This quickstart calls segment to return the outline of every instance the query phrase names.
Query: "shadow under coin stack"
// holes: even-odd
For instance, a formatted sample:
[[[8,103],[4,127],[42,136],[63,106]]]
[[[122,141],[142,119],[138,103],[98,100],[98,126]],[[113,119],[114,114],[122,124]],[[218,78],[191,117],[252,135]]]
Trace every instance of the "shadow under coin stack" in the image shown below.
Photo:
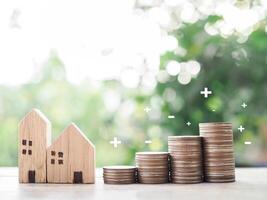
[[[198,183],[203,182],[203,177],[202,146],[202,138],[199,136],[168,136],[168,147],[170,155],[171,167],[171,183],[178,183],[185,184]]]
[[[135,166],[106,166],[108,167],[103,167],[103,173],[104,183],[109,184],[129,184],[136,183],[136,173],[137,171]]]
[[[208,182],[231,182],[235,181],[235,166],[234,155],[233,142],[233,138],[232,123],[199,123],[200,134],[203,138],[204,163],[204,168],[205,180]]]
[[[156,184],[167,183],[169,180],[169,154],[166,152],[137,152],[136,155],[135,160],[136,158],[136,164],[138,172],[138,181],[139,183],[150,184]]]

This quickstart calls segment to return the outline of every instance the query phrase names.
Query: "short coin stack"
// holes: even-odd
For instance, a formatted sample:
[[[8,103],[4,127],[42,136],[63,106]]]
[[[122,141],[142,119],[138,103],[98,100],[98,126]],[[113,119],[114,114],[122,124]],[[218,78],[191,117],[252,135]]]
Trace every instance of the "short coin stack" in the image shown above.
[[[218,123],[199,123],[200,134],[203,138],[204,162],[204,168],[205,180],[208,182],[231,182],[235,181],[235,165],[233,145],[233,138],[232,123],[222,123],[216,122]]]
[[[178,183],[185,184],[198,183],[203,182],[203,170],[202,165],[203,167],[202,156],[202,138],[199,136],[168,136],[168,147],[170,155],[171,165],[171,183]]]
[[[166,152],[137,152],[136,155],[136,162],[138,173],[138,181],[139,183],[150,184],[154,184],[167,183],[169,180],[169,154]]]
[[[109,184],[129,184],[136,183],[136,171],[137,171],[135,166],[106,166],[108,167],[103,167],[103,173],[104,183]]]

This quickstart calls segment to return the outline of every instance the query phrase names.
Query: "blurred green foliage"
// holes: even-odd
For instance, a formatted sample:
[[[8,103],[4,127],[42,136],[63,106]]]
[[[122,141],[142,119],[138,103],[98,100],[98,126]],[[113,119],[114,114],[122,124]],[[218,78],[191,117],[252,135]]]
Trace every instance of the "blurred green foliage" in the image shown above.
[[[117,80],[94,83],[86,80],[80,85],[74,85],[66,81],[64,65],[56,53],[52,52],[50,58],[39,73],[27,84],[15,87],[9,86],[0,86],[0,153],[0,166],[17,166],[17,126],[20,119],[34,107],[39,108],[49,118],[53,125],[53,139],[55,139],[68,124],[73,121],[85,132],[87,136],[96,146],[97,166],[101,166],[109,164],[128,164],[134,162],[134,155],[135,151],[154,150],[162,150],[167,151],[167,135],[198,134],[198,123],[213,121],[228,121],[233,122],[237,164],[244,165],[264,164],[267,159],[261,155],[262,149],[266,147],[266,132],[261,131],[266,124],[267,116],[267,35],[262,25],[249,36],[247,42],[240,44],[236,42],[237,38],[233,36],[226,39],[219,36],[210,36],[204,31],[204,27],[207,22],[213,22],[217,20],[218,16],[213,16],[193,24],[185,24],[178,30],[172,33],[178,39],[180,46],[186,49],[186,55],[180,56],[171,51],[162,55],[160,68],[164,70],[168,61],[175,60],[179,62],[191,60],[197,60],[201,65],[201,70],[198,76],[187,85],[181,85],[177,80],[177,76],[171,76],[166,83],[159,83],[153,93],[147,93],[142,88],[132,89],[126,89]],[[120,104],[113,110],[108,110],[105,102],[109,93],[118,95]],[[203,98],[200,92],[206,86],[214,92],[208,99]],[[116,150],[109,142],[115,136],[123,141]],[[175,94],[175,100],[167,100],[166,95],[169,91]],[[241,123],[246,129],[243,135],[236,130]],[[244,145],[244,140],[251,140],[254,146],[250,147]],[[149,113],[143,112],[146,105],[152,109]],[[153,144],[144,144],[145,139],[151,139]],[[245,110],[240,106],[244,101],[248,106]],[[175,115],[176,119],[167,119],[170,114]],[[253,156],[248,156],[248,152],[254,152]],[[191,126],[186,125],[187,120],[191,122]]]
[[[241,44],[237,42],[237,37],[233,36],[226,39],[219,36],[210,36],[204,31],[204,27],[207,22],[212,22],[217,19],[213,17],[194,24],[185,26],[174,33],[180,43],[188,52],[185,56],[177,56],[173,52],[169,52],[162,56],[161,63],[162,70],[167,63],[171,58],[179,62],[194,59],[201,63],[202,68],[198,76],[187,85],[177,84],[176,77],[172,77],[172,80],[165,84],[158,84],[157,91],[158,95],[162,96],[167,88],[175,90],[180,99],[181,109],[174,111],[172,103],[165,102],[162,107],[166,114],[171,113],[177,116],[175,121],[171,121],[164,117],[160,126],[170,129],[172,133],[179,134],[189,133],[198,134],[198,123],[202,122],[223,121],[233,122],[235,143],[236,161],[238,165],[259,165],[267,163],[266,148],[267,138],[266,140],[267,132],[262,130],[266,127],[267,115],[266,107],[267,103],[267,35],[264,26],[259,26],[258,29],[251,34],[246,42]],[[205,99],[199,93],[204,87],[208,87],[213,93],[209,98]],[[241,125],[245,126],[246,132],[240,133],[237,128]],[[254,146],[250,147],[243,144],[247,140],[252,142]],[[189,128],[184,125],[189,120],[192,124]],[[248,105],[245,109],[240,106],[244,102]]]

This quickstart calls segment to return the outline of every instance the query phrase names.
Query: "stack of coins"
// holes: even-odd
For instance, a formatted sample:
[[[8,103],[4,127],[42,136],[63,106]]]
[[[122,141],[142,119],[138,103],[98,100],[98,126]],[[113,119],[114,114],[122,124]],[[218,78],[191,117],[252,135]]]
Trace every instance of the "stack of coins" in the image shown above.
[[[166,152],[137,152],[136,155],[136,162],[138,173],[138,181],[139,183],[150,184],[154,184],[167,183],[169,180],[169,154]]]
[[[185,184],[198,183],[203,182],[203,175],[202,142],[202,138],[199,136],[168,136],[168,147],[170,155],[171,167],[171,183],[178,183]]]
[[[204,170],[205,180],[208,182],[231,182],[235,181],[235,165],[233,145],[233,138],[232,123],[221,123],[215,122],[217,123],[199,123],[200,134],[203,138],[204,160]]]
[[[103,167],[103,173],[104,183],[107,184],[129,184],[136,183],[136,173],[137,171],[135,166],[106,166],[108,167]]]

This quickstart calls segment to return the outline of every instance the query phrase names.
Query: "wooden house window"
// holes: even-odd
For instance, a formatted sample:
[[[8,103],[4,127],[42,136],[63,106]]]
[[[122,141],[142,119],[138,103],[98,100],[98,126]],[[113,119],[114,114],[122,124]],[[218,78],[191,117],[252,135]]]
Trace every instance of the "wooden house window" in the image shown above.
[[[51,164],[55,164],[55,159],[51,159]]]
[[[27,143],[27,141],[26,140],[22,140],[22,145],[26,145]]]
[[[58,160],[58,164],[60,165],[63,164],[63,160]]]
[[[22,141],[22,145],[25,146],[27,146],[27,140],[23,139]],[[22,154],[27,154],[27,150],[25,149],[23,149],[22,152]],[[30,148],[28,151],[28,155],[32,155],[32,151]],[[32,146],[32,141],[29,141],[28,144],[30,146]]]
[[[51,155],[54,156],[55,156],[55,151],[51,151]]]
[[[63,157],[63,152],[58,152],[58,157]]]

